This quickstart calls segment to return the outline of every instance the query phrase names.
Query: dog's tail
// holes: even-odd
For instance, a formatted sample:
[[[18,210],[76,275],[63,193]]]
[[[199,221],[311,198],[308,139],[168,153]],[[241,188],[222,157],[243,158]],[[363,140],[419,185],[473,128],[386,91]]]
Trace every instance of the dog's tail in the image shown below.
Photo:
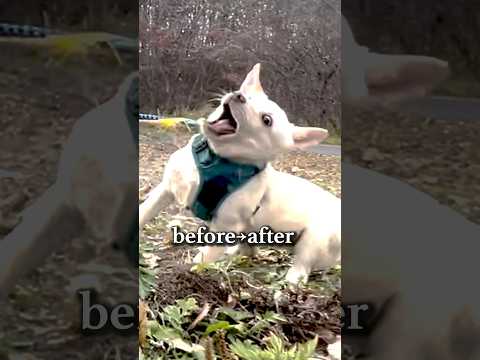
[[[150,192],[147,196],[146,200],[140,205],[139,212],[139,230],[143,229],[144,225],[163,209],[170,204],[173,200],[173,194],[168,190],[163,182],[162,182]]]
[[[83,222],[74,209],[68,206],[63,192],[59,190],[58,184],[54,184],[32,205],[24,211],[22,221],[6,236],[0,242],[0,300],[6,298],[19,278],[43,263],[45,259],[65,241],[77,235],[83,228]]]

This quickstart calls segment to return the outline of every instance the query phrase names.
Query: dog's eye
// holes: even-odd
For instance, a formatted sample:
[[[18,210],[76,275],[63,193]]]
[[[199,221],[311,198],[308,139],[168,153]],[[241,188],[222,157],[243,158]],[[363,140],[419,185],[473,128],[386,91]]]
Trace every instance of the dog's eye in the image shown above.
[[[262,115],[262,120],[265,125],[269,127],[271,127],[273,123],[273,120],[271,116],[267,114],[263,114],[265,115]]]

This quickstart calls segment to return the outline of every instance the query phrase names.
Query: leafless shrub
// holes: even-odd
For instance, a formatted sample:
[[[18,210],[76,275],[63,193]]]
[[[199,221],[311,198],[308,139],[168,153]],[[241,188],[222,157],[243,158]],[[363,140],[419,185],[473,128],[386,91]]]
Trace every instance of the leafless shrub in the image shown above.
[[[140,5],[140,51],[142,111],[155,112],[159,110],[166,113],[175,112],[177,108],[190,109],[200,107],[223,90],[237,88],[246,72],[255,63],[260,61],[263,65],[262,80],[267,93],[285,108],[294,122],[339,128],[340,108],[340,0],[302,0],[298,2],[265,0],[192,0],[141,0]]]

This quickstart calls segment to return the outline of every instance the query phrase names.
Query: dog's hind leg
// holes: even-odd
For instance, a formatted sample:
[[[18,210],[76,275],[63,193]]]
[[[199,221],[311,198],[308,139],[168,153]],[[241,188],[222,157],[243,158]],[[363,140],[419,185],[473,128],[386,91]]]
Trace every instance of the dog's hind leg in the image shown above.
[[[139,212],[139,229],[141,230],[148,221],[149,221],[163,209],[171,203],[174,199],[173,194],[169,191],[165,185],[165,181],[162,181],[159,185],[152,190],[147,196],[146,200],[140,205]]]
[[[0,298],[6,297],[10,292],[19,278],[43,263],[46,258],[66,241],[78,235],[83,230],[84,222],[77,210],[69,206],[66,200],[64,192],[59,190],[58,184],[54,184],[32,205],[24,211],[22,221],[6,236],[0,242]]]
[[[295,247],[295,257],[293,265],[289,270],[286,276],[286,280],[292,284],[297,284],[300,282],[307,282],[309,274],[313,269],[322,270],[327,269],[339,263],[341,251],[340,238],[335,232],[323,231],[316,229],[305,229],[300,236]]]

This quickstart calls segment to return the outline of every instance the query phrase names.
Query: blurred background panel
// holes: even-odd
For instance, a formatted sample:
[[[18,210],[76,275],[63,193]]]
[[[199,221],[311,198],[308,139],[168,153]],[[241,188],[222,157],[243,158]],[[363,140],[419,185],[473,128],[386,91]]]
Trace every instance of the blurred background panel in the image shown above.
[[[0,6],[0,253],[16,247],[9,236],[22,222],[24,211],[37,202],[56,181],[60,155],[74,127],[82,116],[112,98],[127,75],[138,68],[138,3],[129,1],[30,1],[14,2],[1,0]],[[91,234],[79,232],[66,236],[65,224],[58,224],[58,235],[64,238],[60,247],[45,243],[41,255],[29,254],[24,258],[19,257],[18,263],[25,267],[25,275],[15,279],[15,286],[2,304],[0,314],[0,358],[51,359],[94,359],[133,358],[137,357],[137,334],[127,337],[105,332],[96,337],[86,337],[80,333],[81,312],[76,290],[83,286],[95,288],[100,292],[100,301],[109,303],[138,302],[138,280],[135,267],[131,266],[123,253],[108,249],[103,251],[100,243]],[[76,139],[88,149],[95,134],[95,126]],[[112,126],[103,146],[108,149],[116,135],[117,126]],[[119,167],[126,166],[123,159],[117,159]],[[5,268],[1,267],[1,274],[5,275]],[[7,295],[2,287],[1,296]]]

